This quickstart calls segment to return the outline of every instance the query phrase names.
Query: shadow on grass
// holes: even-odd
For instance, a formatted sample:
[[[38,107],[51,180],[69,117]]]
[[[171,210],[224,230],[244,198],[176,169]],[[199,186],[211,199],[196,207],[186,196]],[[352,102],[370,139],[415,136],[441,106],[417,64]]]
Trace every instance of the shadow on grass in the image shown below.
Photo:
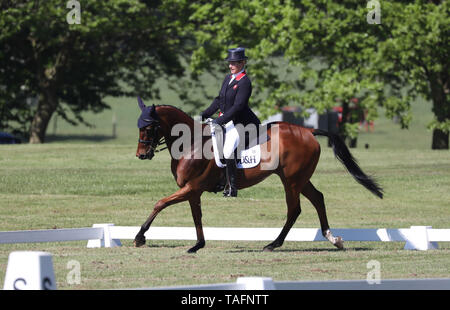
[[[328,253],[347,252],[355,252],[374,251],[376,248],[368,247],[347,247],[341,250],[331,246],[328,248],[299,248],[295,249],[291,248],[278,248],[273,250],[273,253],[306,253],[310,252],[315,253],[330,252]],[[152,243],[147,240],[147,242],[142,248],[156,248],[165,249],[184,248],[188,249],[196,243],[189,244],[181,242],[177,243],[164,243],[160,241]],[[264,252],[263,247],[259,248],[247,247],[241,247],[239,246],[225,250],[225,253],[235,254],[242,253],[272,253],[270,252]],[[201,251],[208,251],[208,245],[206,245],[205,248],[198,250]],[[134,247],[132,243],[128,244],[123,244],[123,246]],[[209,248],[214,250],[214,247]]]
[[[188,247],[188,245],[184,244],[147,244],[143,247],[148,248],[181,248]]]
[[[169,249],[180,248],[184,248],[185,246],[186,250],[189,246],[190,245],[183,243],[163,243],[162,241],[156,242],[151,242],[154,240],[147,240],[145,245],[140,246],[139,248],[145,249],[154,248]],[[125,247],[137,249],[134,245],[132,241],[126,242],[122,241],[122,247]],[[192,246],[194,245],[193,243]]]
[[[318,252],[316,253],[325,252],[336,252],[357,251],[371,251],[374,249],[372,248],[368,248],[359,247],[355,248],[346,248],[342,250],[341,249],[333,248],[317,248],[295,249],[277,249],[273,250],[274,253],[278,252],[283,253],[308,252]],[[235,250],[230,250],[226,252],[228,253],[257,253],[259,252],[264,253],[263,249],[233,249]],[[269,252],[264,252],[267,253],[271,253]]]
[[[102,142],[117,139],[113,136],[101,135],[50,135],[46,136],[46,143],[51,143],[76,141],[97,142]]]

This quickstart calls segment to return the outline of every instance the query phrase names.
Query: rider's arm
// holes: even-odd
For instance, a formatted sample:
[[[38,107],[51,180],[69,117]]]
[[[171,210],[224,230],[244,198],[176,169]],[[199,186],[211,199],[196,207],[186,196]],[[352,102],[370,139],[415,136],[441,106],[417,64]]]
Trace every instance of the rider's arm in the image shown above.
[[[220,117],[216,119],[216,124],[223,125],[235,118],[236,115],[246,107],[248,106],[248,102],[252,92],[252,88],[250,80],[247,78],[242,80],[239,84],[235,98],[233,106],[228,110]]]

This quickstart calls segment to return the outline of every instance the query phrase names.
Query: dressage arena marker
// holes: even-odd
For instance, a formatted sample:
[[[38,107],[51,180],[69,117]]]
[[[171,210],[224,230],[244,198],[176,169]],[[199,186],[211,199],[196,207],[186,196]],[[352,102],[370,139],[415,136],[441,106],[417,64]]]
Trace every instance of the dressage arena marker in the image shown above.
[[[4,283],[4,290],[56,290],[56,283],[51,254],[46,252],[32,251],[14,251],[9,254],[8,263]]]
[[[65,241],[88,240],[87,247],[110,247],[121,246],[120,240],[133,240],[140,227],[136,226],[116,226],[110,224],[94,224],[92,228],[55,229],[47,230],[12,231],[0,232],[0,243],[59,242]],[[404,249],[411,250],[426,250],[439,248],[437,242],[450,242],[450,229],[434,229],[430,226],[411,226],[410,228],[394,229],[332,229],[333,235],[342,237],[344,241],[371,241],[394,242],[406,242]],[[270,241],[274,240],[282,228],[228,228],[204,227],[204,233],[206,241]],[[197,240],[195,227],[151,227],[145,234],[146,240]],[[320,229],[312,228],[293,228],[286,237],[286,241],[327,241],[322,235]]]

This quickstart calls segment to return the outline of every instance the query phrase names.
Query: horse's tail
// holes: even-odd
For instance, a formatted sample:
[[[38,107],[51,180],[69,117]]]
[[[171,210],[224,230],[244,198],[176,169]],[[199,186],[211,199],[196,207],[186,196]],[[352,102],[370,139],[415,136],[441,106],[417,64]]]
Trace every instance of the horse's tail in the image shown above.
[[[322,130],[316,129],[312,131],[313,135],[327,136],[333,149],[335,156],[346,168],[349,172],[355,179],[355,180],[366,188],[379,198],[383,198],[383,190],[379,184],[373,179],[365,174],[361,169],[358,164],[356,159],[352,155],[347,147],[339,135]]]

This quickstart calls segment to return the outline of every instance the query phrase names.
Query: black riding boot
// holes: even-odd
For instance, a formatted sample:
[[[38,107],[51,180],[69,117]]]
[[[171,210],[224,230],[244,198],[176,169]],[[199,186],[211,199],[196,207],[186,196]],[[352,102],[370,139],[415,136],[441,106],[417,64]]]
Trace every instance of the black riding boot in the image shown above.
[[[226,162],[226,171],[227,185],[224,192],[224,197],[237,197],[236,176],[236,169],[237,171],[236,162],[234,158],[232,159],[227,159]]]

